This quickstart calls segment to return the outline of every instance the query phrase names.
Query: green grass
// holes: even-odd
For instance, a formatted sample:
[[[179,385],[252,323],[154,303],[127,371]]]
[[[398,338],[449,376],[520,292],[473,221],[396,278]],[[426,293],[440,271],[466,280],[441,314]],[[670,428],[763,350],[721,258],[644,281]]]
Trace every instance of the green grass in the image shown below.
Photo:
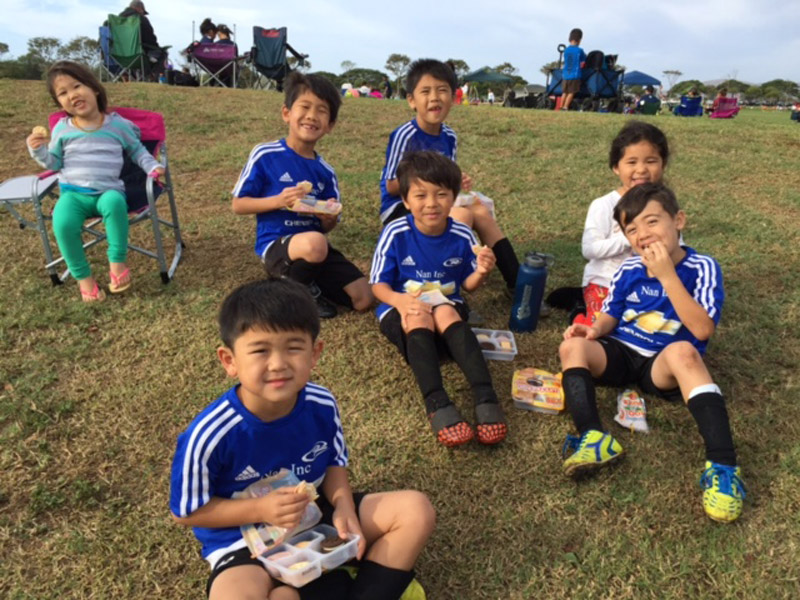
[[[797,167],[800,128],[783,113],[745,110],[733,121],[647,117],[667,132],[673,152],[666,175],[688,214],[687,242],[721,261],[728,293],[722,323],[709,347],[708,364],[725,393],[749,496],[741,520],[725,527],[704,517],[697,480],[703,463],[702,441],[685,407],[649,401],[650,436],[617,432],[629,455],[619,467],[577,484],[561,476],[558,453],[571,420],[514,410],[508,395],[512,370],[526,366],[558,369],[557,351],[566,315],[555,313],[532,335],[517,336],[520,354],[514,363],[491,363],[491,371],[509,415],[510,437],[500,448],[444,449],[433,441],[411,373],[379,332],[373,314],[346,314],[322,326],[325,351],[314,378],[338,395],[351,454],[353,487],[368,490],[416,488],[429,494],[438,512],[438,526],[417,567],[431,600],[591,597],[614,598],[787,598],[800,596],[800,410],[797,405],[800,346],[800,172]],[[173,284],[162,286],[153,261],[133,257],[134,289],[99,306],[83,306],[73,283],[53,289],[44,271],[39,239],[0,211],[0,442],[0,596],[8,598],[201,598],[207,571],[191,532],[173,524],[168,513],[169,468],[176,436],[200,409],[230,385],[216,361],[215,313],[221,298],[237,284],[262,275],[252,249],[254,220],[232,215],[229,193],[253,145],[284,135],[277,93],[123,84],[108,87],[111,103],[160,110],[166,115],[170,160],[188,249]],[[460,135],[460,164],[499,206],[499,221],[519,252],[536,249],[557,255],[548,286],[578,285],[583,267],[579,239],[589,202],[617,185],[606,163],[609,144],[626,116],[458,106],[448,121]],[[346,213],[332,241],[366,270],[378,235],[378,181],[389,131],[411,116],[405,103],[347,99],[333,133],[318,148],[338,172]],[[44,124],[51,105],[42,83],[2,81],[0,179],[35,171],[23,143],[33,124]],[[498,274],[470,300],[492,327],[505,328],[509,306]],[[453,365],[443,366],[447,384],[458,404],[469,405],[465,380]],[[602,416],[609,425],[615,407],[613,390],[599,391]],[[105,281],[104,252],[97,247],[89,259]]]

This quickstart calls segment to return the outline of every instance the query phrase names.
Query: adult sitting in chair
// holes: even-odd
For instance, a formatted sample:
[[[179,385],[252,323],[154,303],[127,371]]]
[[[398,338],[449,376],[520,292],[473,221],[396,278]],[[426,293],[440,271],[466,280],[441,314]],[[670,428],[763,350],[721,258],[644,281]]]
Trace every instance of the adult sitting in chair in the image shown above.
[[[218,38],[215,44],[220,45],[232,45],[235,49],[235,54],[238,58],[238,48],[234,41],[231,38],[232,31],[224,24],[219,24],[217,27],[217,36]],[[220,72],[219,77],[222,83],[227,87],[233,87],[234,69],[232,65],[230,68],[226,68],[224,71]]]
[[[147,58],[146,71],[146,75],[152,79],[157,80],[164,70],[164,64],[167,57],[167,53],[166,49],[159,46],[157,38],[147,16],[149,14],[146,10],[142,0],[132,0],[127,8],[118,15],[124,17],[139,16],[140,20],[140,41]]]
[[[636,110],[637,113],[649,115],[655,115],[660,108],[661,102],[654,94],[654,88],[652,85],[648,85],[645,89],[646,93],[638,100]]]

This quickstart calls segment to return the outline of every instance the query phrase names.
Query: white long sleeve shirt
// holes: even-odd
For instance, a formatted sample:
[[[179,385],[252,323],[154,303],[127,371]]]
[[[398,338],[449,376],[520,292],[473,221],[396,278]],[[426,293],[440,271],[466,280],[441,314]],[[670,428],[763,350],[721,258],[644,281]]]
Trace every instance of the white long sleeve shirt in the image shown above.
[[[608,288],[612,278],[622,262],[632,255],[630,246],[619,225],[613,218],[614,208],[621,198],[620,194],[615,190],[592,201],[587,214],[582,240],[582,255],[589,261],[585,267],[583,276],[582,287],[592,283]]]

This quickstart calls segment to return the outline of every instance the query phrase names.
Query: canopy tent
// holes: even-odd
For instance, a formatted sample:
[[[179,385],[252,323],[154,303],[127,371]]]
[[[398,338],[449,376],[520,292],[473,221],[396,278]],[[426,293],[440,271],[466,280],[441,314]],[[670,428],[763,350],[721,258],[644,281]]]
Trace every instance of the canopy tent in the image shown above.
[[[464,82],[505,82],[509,83],[513,81],[513,78],[509,76],[491,69],[487,66],[469,73],[462,78]]]
[[[644,86],[650,85],[655,86],[660,86],[661,82],[657,79],[640,71],[632,71],[624,73],[623,85],[628,86],[635,86],[633,85]]]

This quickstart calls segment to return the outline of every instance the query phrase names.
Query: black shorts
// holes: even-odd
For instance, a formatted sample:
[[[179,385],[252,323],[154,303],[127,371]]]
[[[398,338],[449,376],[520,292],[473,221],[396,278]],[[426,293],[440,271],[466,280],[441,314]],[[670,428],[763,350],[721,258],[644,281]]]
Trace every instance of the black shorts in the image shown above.
[[[384,316],[381,320],[379,326],[380,330],[388,340],[398,348],[405,359],[408,363],[407,344],[407,340],[406,333],[402,330],[401,318],[399,313],[396,308],[391,308]],[[435,338],[438,356],[442,359],[450,356],[442,336],[437,334]],[[467,322],[469,317],[469,308],[465,302],[460,303],[456,303],[454,307],[463,321]]]
[[[248,565],[253,565],[258,566],[266,570],[262,562],[252,556],[249,548],[245,547],[222,556],[217,562],[217,566],[214,567],[208,579],[206,589],[206,594],[208,597],[213,582],[219,574],[228,569],[239,566]],[[332,519],[334,508],[322,494],[316,502],[322,513],[322,517],[320,521],[323,524],[332,525]],[[361,502],[367,493],[353,493],[353,496],[356,512],[358,514]],[[276,582],[279,586],[284,584],[278,581]],[[322,577],[326,577],[324,573]]]
[[[410,214],[410,211],[406,207],[402,201],[395,206],[386,218],[382,221],[383,225],[386,225],[392,221]]]
[[[566,80],[566,79],[562,81],[562,92],[564,95],[569,94],[576,94],[580,91],[581,83],[581,79]]]
[[[653,382],[651,374],[653,364],[659,353],[647,358],[615,339],[604,337],[598,340],[603,347],[606,355],[607,365],[603,374],[595,380],[598,384],[613,387],[622,387],[634,383],[646,394],[657,396],[670,401],[678,401],[683,399],[679,387],[666,390],[659,389]]]
[[[353,282],[366,276],[339,251],[328,243],[328,253],[316,278],[316,282],[325,297],[339,305],[352,307],[352,303],[350,298],[343,288]],[[288,235],[272,242],[264,255],[263,263],[267,274],[273,277],[288,277],[292,262],[289,257],[288,246],[292,236]]]

